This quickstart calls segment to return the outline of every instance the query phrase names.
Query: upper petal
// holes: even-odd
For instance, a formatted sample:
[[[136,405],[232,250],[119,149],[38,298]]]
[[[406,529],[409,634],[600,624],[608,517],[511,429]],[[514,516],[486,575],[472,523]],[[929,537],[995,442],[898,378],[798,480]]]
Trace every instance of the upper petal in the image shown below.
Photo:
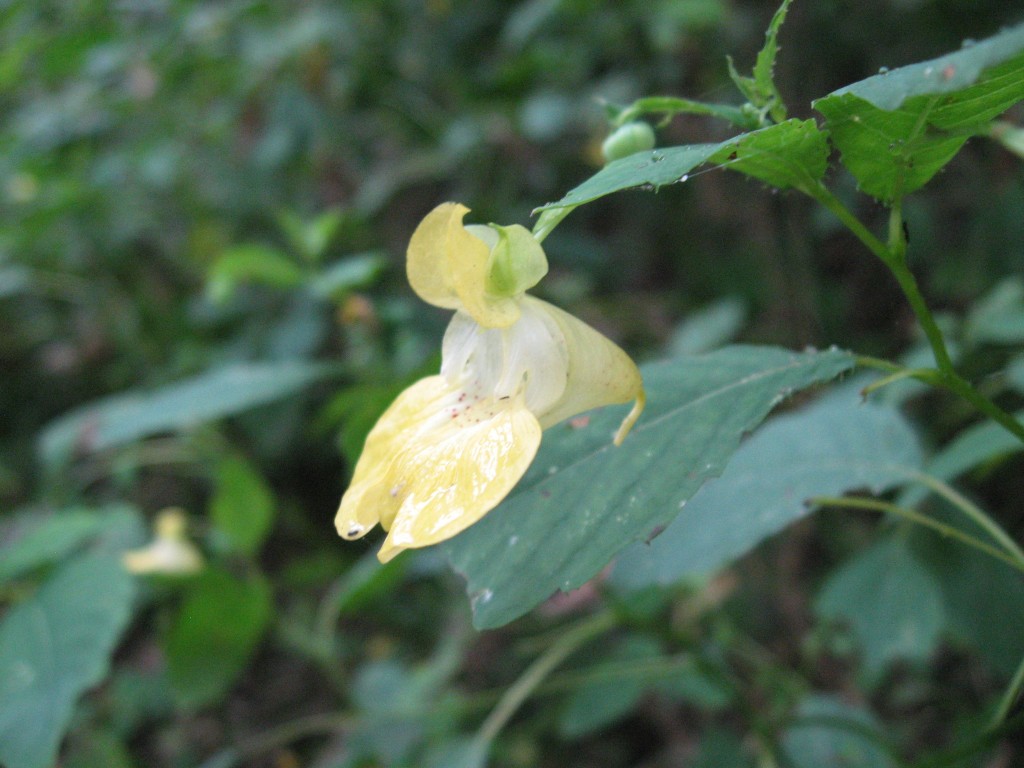
[[[401,505],[378,557],[385,563],[403,549],[430,545],[452,537],[477,521],[498,504],[512,489],[532,462],[541,441],[541,426],[520,399],[481,401],[451,420],[448,425],[431,431],[428,439],[415,441],[394,461],[394,476],[402,483],[398,492]]]
[[[518,320],[519,312],[516,299],[492,294],[488,290],[489,263],[491,248],[497,240],[497,235],[489,242],[466,228],[462,222],[469,209],[463,205],[449,202],[439,205],[424,218],[412,235],[407,252],[407,277],[415,292],[425,301],[436,306],[453,309],[461,307],[481,325],[487,327],[506,327]],[[483,227],[473,227],[474,230],[491,230]]]

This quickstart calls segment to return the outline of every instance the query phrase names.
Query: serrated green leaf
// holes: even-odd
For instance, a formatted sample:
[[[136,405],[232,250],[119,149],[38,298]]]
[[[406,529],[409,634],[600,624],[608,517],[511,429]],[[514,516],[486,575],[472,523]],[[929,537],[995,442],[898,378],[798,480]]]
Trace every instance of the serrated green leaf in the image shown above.
[[[769,24],[764,45],[757,55],[751,78],[739,74],[731,58],[727,59],[730,77],[738,88],[754,107],[765,113],[770,113],[776,121],[785,120],[786,114],[783,102],[774,82],[774,67],[779,48],[777,38],[780,29],[785,20],[791,0],[783,0]]]
[[[540,207],[541,217],[534,228],[535,234],[549,231],[574,208],[612,193],[640,186],[655,189],[687,180],[691,171],[704,164],[718,165],[756,178],[780,189],[810,187],[822,177],[827,167],[829,148],[826,135],[819,130],[813,120],[801,121],[795,119],[736,136],[717,144],[689,145],[656,149],[650,152],[639,153],[608,163],[601,171],[571,190],[558,201]]]
[[[842,161],[858,181],[863,191],[887,202],[920,188],[958,152],[971,134],[988,132],[988,122],[1024,98],[1024,24],[942,57],[879,74],[836,91],[812,103],[824,117],[833,142],[842,154]]]
[[[215,478],[215,490],[210,502],[210,516],[217,529],[227,537],[233,548],[245,554],[252,555],[258,552],[273,523],[275,504],[271,491],[264,479],[251,464],[239,456],[230,456],[221,461],[217,468]]]
[[[169,679],[179,705],[187,707],[199,707],[217,701],[225,694],[248,664],[269,622],[272,604],[270,587],[264,579],[257,577],[241,580],[221,570],[207,568],[198,578],[182,604],[171,628],[166,645]]]
[[[444,545],[453,566],[467,577],[477,627],[500,626],[529,610],[557,590],[577,588],[603,568],[614,555],[634,541],[646,539],[654,529],[669,522],[706,479],[719,475],[744,434],[758,424],[777,403],[796,390],[833,378],[853,366],[852,357],[838,350],[798,353],[776,348],[735,346],[700,357],[680,358],[642,369],[649,399],[646,412],[623,445],[617,448],[610,443],[622,410],[606,409],[547,430],[538,456],[513,495],[471,528]]]
[[[649,544],[636,544],[621,554],[610,578],[618,588],[635,589],[654,584],[670,584],[689,578],[701,577],[727,564],[811,511],[804,502],[814,496],[831,496],[862,488],[880,491],[903,482],[921,465],[922,459],[913,430],[895,409],[863,404],[846,397],[830,397],[802,411],[775,418],[740,447],[720,477],[707,485],[688,501],[671,525]]]
[[[75,701],[86,690],[104,677],[113,648],[128,622],[134,592],[132,580],[114,555],[88,554],[67,562],[31,597],[13,607],[0,623],[0,763],[9,768],[46,768],[53,765],[63,732],[69,723]]]
[[[87,404],[50,422],[43,430],[39,442],[42,458],[49,463],[59,463],[75,451],[97,451],[125,444],[159,433],[186,430],[207,422],[239,413],[295,393],[332,373],[331,367],[300,360],[275,363],[237,363],[214,369],[156,390],[125,392]]]
[[[284,254],[274,248],[253,244],[234,246],[226,251],[211,265],[208,277],[210,294],[214,300],[222,301],[228,298],[238,284],[249,282],[280,288],[290,288],[301,284],[304,278],[304,271]]]
[[[820,617],[849,623],[862,651],[862,663],[869,679],[877,680],[889,663],[897,659],[926,660],[934,651],[944,624],[943,596],[938,584],[926,567],[920,563],[903,541],[891,537],[859,552],[830,575],[816,597],[815,610]]]

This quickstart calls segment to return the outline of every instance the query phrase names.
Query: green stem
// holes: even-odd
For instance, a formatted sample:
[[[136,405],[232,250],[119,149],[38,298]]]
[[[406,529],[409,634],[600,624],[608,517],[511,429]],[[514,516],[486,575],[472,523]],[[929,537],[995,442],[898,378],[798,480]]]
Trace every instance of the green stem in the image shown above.
[[[900,206],[893,205],[889,223],[889,244],[883,243],[827,188],[820,183],[801,188],[830,211],[875,255],[889,268],[907,299],[931,347],[937,368],[934,372],[922,371],[913,376],[931,385],[944,388],[963,398],[1024,442],[1024,426],[979,392],[956,372],[944,338],[921,292],[915,277],[906,264],[906,243]]]
[[[504,694],[479,729],[474,739],[480,749],[485,750],[530,695],[556,667],[577,650],[592,639],[615,626],[616,618],[612,612],[603,612],[593,616],[565,633],[549,647],[547,651],[535,660]]]
[[[1023,658],[1011,681],[1003,695],[997,708],[996,712],[990,725],[990,729],[998,728],[1007,718],[1024,685],[1024,660]]]
[[[810,499],[809,503],[818,506],[859,509],[890,513],[933,530],[941,534],[955,539],[997,559],[1024,573],[1024,563],[1000,549],[990,545],[954,527],[935,520],[914,510],[885,501],[853,497],[835,497],[823,496]]]
[[[1023,570],[1024,568],[1024,550],[987,514],[983,510],[942,480],[925,473],[915,472],[910,476],[944,498],[998,542]]]

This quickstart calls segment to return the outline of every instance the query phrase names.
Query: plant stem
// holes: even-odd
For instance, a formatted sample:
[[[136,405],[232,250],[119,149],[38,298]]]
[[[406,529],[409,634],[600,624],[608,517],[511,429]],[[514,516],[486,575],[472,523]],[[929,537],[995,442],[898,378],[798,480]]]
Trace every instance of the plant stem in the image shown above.
[[[1024,660],[1023,658],[1010,683],[1005,691],[990,725],[990,729],[998,728],[1007,718],[1024,685]]]
[[[854,497],[835,497],[824,496],[811,498],[808,503],[818,506],[859,509],[890,513],[936,531],[942,535],[954,538],[999,560],[1024,573],[1024,563],[1000,549],[990,545],[954,527],[935,520],[912,509],[889,502],[879,500]]]
[[[951,503],[1003,547],[1007,554],[1011,556],[1022,569],[1024,569],[1024,550],[987,514],[980,508],[942,480],[922,472],[913,472],[912,477]]]
[[[556,667],[577,650],[592,639],[615,626],[616,622],[614,614],[609,611],[596,614],[565,633],[549,647],[547,651],[537,658],[504,694],[479,729],[474,739],[482,750],[488,746],[530,695]]]
[[[915,277],[906,264],[906,243],[900,206],[896,203],[892,208],[889,224],[889,244],[883,243],[827,188],[820,181],[817,185],[801,188],[830,211],[877,257],[889,268],[907,299],[931,347],[937,368],[934,372],[923,370],[915,373],[914,377],[931,385],[947,389],[970,403],[978,410],[995,421],[1024,442],[1024,426],[975,389],[971,384],[960,376],[955,369],[943,336],[921,292]]]

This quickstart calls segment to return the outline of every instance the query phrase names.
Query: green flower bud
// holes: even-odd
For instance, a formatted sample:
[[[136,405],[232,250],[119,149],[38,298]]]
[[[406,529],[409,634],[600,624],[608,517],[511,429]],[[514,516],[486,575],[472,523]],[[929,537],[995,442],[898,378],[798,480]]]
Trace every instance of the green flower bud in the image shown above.
[[[538,283],[548,271],[548,265],[544,251],[530,231],[520,225],[502,226],[491,224],[490,228],[497,233],[497,241],[491,249],[487,267],[486,290],[494,296],[507,297],[518,296]]]
[[[624,124],[618,128],[605,139],[602,145],[602,153],[607,163],[639,152],[652,150],[656,143],[655,133],[648,123],[639,121]]]

